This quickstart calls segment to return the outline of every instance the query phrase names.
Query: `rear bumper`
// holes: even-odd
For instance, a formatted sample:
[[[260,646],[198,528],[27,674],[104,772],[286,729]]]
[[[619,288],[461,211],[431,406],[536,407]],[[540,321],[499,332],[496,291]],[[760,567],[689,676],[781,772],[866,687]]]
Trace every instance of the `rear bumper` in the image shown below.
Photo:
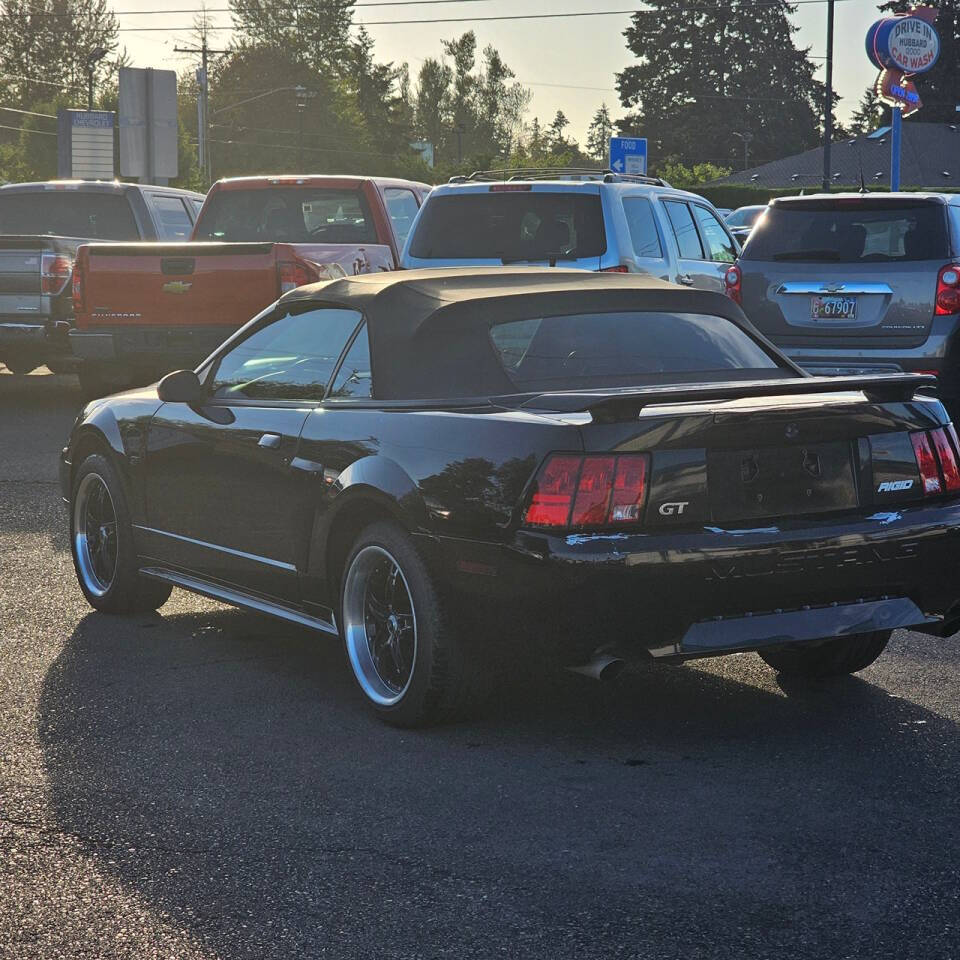
[[[707,527],[670,536],[631,534],[553,536],[521,531],[508,546],[450,539],[440,541],[441,561],[451,586],[461,595],[484,596],[509,609],[525,635],[540,626],[547,637],[572,636],[578,657],[604,647],[620,656],[698,656],[898,627],[910,627],[948,636],[960,626],[960,503],[942,503],[859,517],[805,524],[793,522],[741,530]]]
[[[69,343],[74,355],[86,362],[134,367],[157,367],[196,367],[236,330],[233,326],[218,325],[198,327],[146,327],[142,326],[76,329],[70,330]]]
[[[0,316],[0,357],[6,352],[16,352],[34,355],[41,357],[68,355],[70,350],[67,334],[70,325],[65,321],[50,321],[38,318],[32,321],[16,318]]]

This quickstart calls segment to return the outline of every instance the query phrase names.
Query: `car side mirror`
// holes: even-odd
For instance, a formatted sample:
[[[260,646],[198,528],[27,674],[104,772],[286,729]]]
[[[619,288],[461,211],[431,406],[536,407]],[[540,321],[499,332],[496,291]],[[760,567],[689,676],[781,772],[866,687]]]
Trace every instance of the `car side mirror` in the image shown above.
[[[164,402],[185,403],[191,405],[199,404],[204,398],[204,388],[197,374],[191,370],[177,370],[166,375],[159,381],[157,389],[159,399]]]

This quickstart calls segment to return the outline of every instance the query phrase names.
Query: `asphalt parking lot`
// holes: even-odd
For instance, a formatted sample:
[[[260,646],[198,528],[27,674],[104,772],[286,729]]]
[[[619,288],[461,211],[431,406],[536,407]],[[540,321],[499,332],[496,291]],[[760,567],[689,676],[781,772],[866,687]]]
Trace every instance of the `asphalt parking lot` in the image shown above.
[[[508,685],[472,723],[413,733],[386,728],[366,713],[335,642],[176,591],[159,615],[111,618],[90,612],[75,584],[56,479],[56,456],[81,401],[73,380],[41,374],[16,379],[0,367],[0,957],[5,958],[588,958],[956,958],[960,954],[960,643],[900,632],[879,662],[856,678],[786,686],[754,655],[634,672],[609,685],[555,673]]]

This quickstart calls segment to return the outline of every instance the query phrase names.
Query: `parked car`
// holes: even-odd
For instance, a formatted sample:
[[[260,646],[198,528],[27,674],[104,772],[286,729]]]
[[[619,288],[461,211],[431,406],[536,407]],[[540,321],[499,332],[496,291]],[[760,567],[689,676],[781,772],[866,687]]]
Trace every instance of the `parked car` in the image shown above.
[[[960,383],[960,196],[932,194],[873,193],[821,195],[774,200],[747,242],[737,266],[728,272],[729,291],[743,306],[751,321],[797,363],[817,374],[913,371],[925,371],[938,377],[938,394],[953,413],[958,409]]]
[[[697,195],[674,189],[659,179],[608,173],[566,175],[550,172],[490,182],[479,176],[455,179],[434,189],[415,221],[403,253],[402,264],[407,269],[442,266],[538,264],[598,271],[637,272],[694,287],[722,291],[725,271],[740,250],[708,201]]]
[[[204,195],[165,187],[86,181],[51,181],[0,186],[0,360],[15,373],[25,373],[45,363],[62,372],[72,368],[72,358],[67,335],[72,323],[71,279],[78,245],[88,241],[177,240],[189,236]]]
[[[63,494],[70,508],[70,543],[81,589],[93,608],[108,613],[153,610],[177,586],[341,637],[361,694],[380,717],[407,726],[461,712],[483,676],[481,652],[498,642],[510,658],[532,649],[595,674],[626,660],[669,661],[752,649],[783,674],[827,675],[857,671],[875,660],[897,626],[948,636],[960,626],[957,536],[960,513],[957,437],[939,401],[913,394],[928,378],[907,375],[816,378],[804,374],[750,327],[739,307],[722,294],[685,289],[643,277],[500,268],[403,272],[347,278],[297,289],[255,318],[194,371],[171,372],[157,385],[90,404],[74,426],[59,467]]]
[[[767,208],[767,205],[751,205],[738,208],[725,216],[725,223],[732,234],[742,246],[751,232],[756,223]]]
[[[727,219],[733,211],[731,208],[714,207],[719,216],[726,222]]]
[[[177,366],[193,366],[250,318],[250,314],[267,306],[283,292],[320,279],[395,269],[400,249],[429,185],[384,178],[312,176],[308,177],[247,177],[221,180],[211,188],[188,243],[156,245],[86,245],[79,251],[74,289],[75,330],[70,333],[74,353],[84,361],[79,374],[88,395],[99,396],[123,384],[145,382]]]

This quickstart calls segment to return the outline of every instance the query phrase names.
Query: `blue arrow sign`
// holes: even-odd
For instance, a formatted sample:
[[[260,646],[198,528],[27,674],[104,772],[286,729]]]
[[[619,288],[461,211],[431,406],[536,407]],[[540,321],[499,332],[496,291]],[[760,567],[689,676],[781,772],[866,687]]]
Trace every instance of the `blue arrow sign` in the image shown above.
[[[637,138],[610,137],[610,169],[617,173],[622,173],[638,175],[647,175],[647,138]]]

